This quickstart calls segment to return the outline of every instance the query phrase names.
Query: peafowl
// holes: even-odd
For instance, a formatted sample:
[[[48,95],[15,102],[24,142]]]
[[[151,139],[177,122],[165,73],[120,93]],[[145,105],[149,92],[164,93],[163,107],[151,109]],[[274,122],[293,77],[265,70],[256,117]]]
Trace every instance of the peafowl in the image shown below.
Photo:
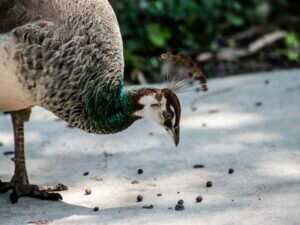
[[[0,111],[11,113],[14,134],[15,152],[15,167],[14,174],[10,182],[0,182],[0,192],[4,193],[11,189],[10,199],[12,203],[16,203],[20,197],[25,196],[49,200],[60,200],[63,196],[52,191],[64,190],[68,188],[62,184],[50,187],[39,186],[30,184],[26,170],[24,151],[24,123],[29,120],[31,108],[35,106],[40,106],[52,112],[72,126],[90,133],[103,134],[110,134],[122,131],[130,126],[135,121],[142,118],[149,118],[165,129],[172,137],[176,146],[179,142],[180,104],[174,90],[180,86],[176,81],[168,88],[148,88],[144,87],[127,89],[123,89],[123,75],[124,71],[123,46],[118,23],[115,14],[107,0],[0,0]],[[173,62],[196,68],[192,61],[188,58],[178,55],[164,54],[161,58],[165,61]],[[189,75],[199,80],[206,91],[205,76],[195,69],[191,69]]]

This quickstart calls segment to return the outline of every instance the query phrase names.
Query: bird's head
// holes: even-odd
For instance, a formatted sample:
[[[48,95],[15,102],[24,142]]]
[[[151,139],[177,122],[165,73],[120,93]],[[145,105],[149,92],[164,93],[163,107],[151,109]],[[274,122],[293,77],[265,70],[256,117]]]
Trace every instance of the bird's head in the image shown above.
[[[139,117],[147,118],[153,121],[157,124],[165,129],[172,138],[176,146],[177,146],[179,142],[180,128],[180,122],[181,110],[180,103],[176,95],[171,90],[166,88],[164,89],[159,89],[145,88],[139,92],[139,95],[137,101],[140,109],[134,113]]]
[[[180,103],[175,93],[183,92],[187,90],[191,87],[190,82],[200,85],[202,91],[207,91],[207,79],[198,66],[191,58],[180,54],[172,55],[171,53],[161,54],[160,59],[165,62],[165,70],[164,74],[166,79],[167,88],[158,89],[150,88],[143,88],[139,90],[136,96],[136,104],[137,106],[134,114],[136,118],[147,118],[153,121],[165,129],[171,136],[176,146],[179,144],[181,107]]]

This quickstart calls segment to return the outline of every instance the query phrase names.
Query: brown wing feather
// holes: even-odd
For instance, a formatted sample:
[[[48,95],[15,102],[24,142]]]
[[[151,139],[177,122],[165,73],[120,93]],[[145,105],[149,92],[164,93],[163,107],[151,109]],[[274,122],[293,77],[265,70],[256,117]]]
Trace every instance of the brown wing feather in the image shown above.
[[[195,62],[188,56],[182,55],[183,54],[178,54],[174,55],[170,53],[165,53],[160,56],[160,59],[164,61],[170,62],[174,64],[180,65],[186,68],[188,72],[188,77],[192,79],[193,80],[198,81],[201,86],[201,88],[203,91],[207,91],[208,90],[207,85],[207,80],[205,76],[201,70]]]

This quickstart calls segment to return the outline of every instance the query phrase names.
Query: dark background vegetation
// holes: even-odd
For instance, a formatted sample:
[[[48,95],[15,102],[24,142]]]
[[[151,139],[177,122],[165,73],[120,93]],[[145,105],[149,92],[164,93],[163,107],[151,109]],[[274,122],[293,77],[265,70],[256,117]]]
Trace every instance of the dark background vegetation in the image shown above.
[[[300,0],[295,0],[109,0],[116,12],[119,21],[124,42],[124,50],[126,65],[126,79],[134,81],[136,72],[142,72],[148,81],[158,81],[160,77],[156,75],[160,69],[159,54],[167,52],[187,54],[200,64],[206,75],[210,77],[244,73],[256,71],[296,67],[300,66],[300,56],[299,52],[300,42]],[[255,53],[240,57],[220,59],[217,54],[224,51],[246,49],[252,43],[263,36],[279,30],[286,32],[286,36],[275,42],[265,46]],[[201,60],[208,52],[210,56],[209,60]]]

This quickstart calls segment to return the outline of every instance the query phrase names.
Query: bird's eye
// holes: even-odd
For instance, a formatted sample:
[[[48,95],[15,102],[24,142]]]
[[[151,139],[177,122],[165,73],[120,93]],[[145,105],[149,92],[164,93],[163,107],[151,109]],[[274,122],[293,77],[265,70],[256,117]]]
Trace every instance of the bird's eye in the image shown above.
[[[160,106],[160,104],[156,103],[158,104],[151,104],[151,107],[156,108]]]

